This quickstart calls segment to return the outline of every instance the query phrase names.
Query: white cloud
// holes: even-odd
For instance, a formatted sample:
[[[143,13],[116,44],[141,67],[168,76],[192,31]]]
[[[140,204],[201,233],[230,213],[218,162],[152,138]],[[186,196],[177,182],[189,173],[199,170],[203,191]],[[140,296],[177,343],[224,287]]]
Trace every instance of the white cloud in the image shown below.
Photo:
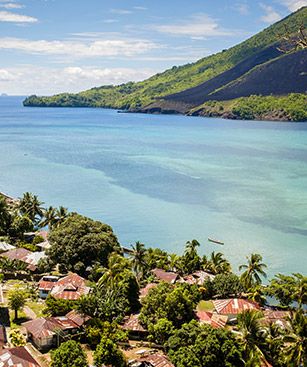
[[[133,11],[126,9],[111,9],[110,12],[114,14],[122,15],[126,15],[134,13],[133,12]]]
[[[231,30],[227,30],[220,27],[216,20],[212,18],[206,14],[201,13],[191,16],[189,20],[172,24],[158,25],[153,27],[155,30],[161,32],[179,36],[200,37],[225,36],[230,36],[235,34],[235,32]]]
[[[5,4],[0,4],[1,9],[2,8],[9,9],[19,9],[24,8],[24,5],[23,5],[16,3],[3,3]]]
[[[134,6],[133,9],[138,10],[139,10],[143,11],[149,9],[143,6]]]
[[[35,65],[25,65],[12,68],[6,70],[0,69],[0,89],[1,93],[25,95],[34,94],[45,95],[59,93],[64,91],[69,92],[76,92],[97,86],[113,84],[120,84],[129,81],[137,81],[145,79],[154,74],[157,70],[147,69],[117,68],[81,67],[72,66],[60,69],[56,68],[38,67]]]
[[[260,18],[263,22],[271,24],[281,19],[282,17],[273,7],[268,5],[262,4],[260,4],[260,7],[264,10],[265,14]]]
[[[66,40],[61,41],[57,40],[50,41],[44,40],[31,40],[16,38],[0,38],[0,49],[15,50],[31,54],[48,55],[54,55],[65,56],[77,59],[78,58],[85,58],[102,56],[107,57],[121,57],[119,56],[130,57],[145,53],[153,49],[159,48],[160,46],[148,40],[134,39],[126,39],[86,40],[82,41]]]
[[[38,21],[38,19],[30,16],[19,14],[14,13],[6,11],[0,11],[0,22],[5,22],[24,23],[33,23]]]
[[[232,7],[242,15],[248,15],[250,13],[249,6],[245,3],[238,3],[236,4]]]
[[[14,74],[10,73],[8,70],[4,69],[0,69],[0,82],[5,82],[14,80],[15,78]]]
[[[281,4],[285,6],[292,12],[293,12],[304,6],[307,6],[307,0],[280,0]]]

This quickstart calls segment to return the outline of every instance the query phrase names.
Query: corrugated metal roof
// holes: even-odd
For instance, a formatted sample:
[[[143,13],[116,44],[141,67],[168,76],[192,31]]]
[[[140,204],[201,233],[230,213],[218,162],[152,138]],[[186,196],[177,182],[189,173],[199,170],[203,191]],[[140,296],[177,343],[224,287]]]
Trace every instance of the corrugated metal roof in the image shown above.
[[[238,314],[244,311],[254,309],[260,309],[260,306],[255,302],[250,301],[245,299],[237,298],[233,298],[235,299],[228,299],[214,300],[213,303],[216,310],[219,314],[229,315]]]
[[[179,275],[173,272],[168,272],[162,269],[155,268],[157,269],[152,270],[152,272],[159,280],[164,281],[170,283],[174,283],[176,280],[178,276]]]
[[[139,319],[139,314],[132,314],[134,315],[130,315],[125,321],[122,327],[124,330],[140,332],[146,332],[146,329],[140,324]]]
[[[14,348],[6,349],[0,351],[0,367],[40,367],[40,365],[32,356],[26,348],[27,347],[18,347]]]

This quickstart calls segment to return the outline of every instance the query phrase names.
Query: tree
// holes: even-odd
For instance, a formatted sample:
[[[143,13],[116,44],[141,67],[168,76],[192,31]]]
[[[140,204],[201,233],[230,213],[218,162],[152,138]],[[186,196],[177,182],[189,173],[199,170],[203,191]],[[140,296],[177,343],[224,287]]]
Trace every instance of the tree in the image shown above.
[[[171,359],[176,367],[243,367],[241,348],[238,342],[233,334],[223,329],[214,329],[208,325],[200,325],[197,321],[192,321],[189,323],[183,325],[181,329],[174,331],[173,335],[168,340],[166,344],[166,348]]]
[[[225,259],[223,254],[219,252],[215,253],[213,250],[209,259],[205,256],[203,258],[203,266],[204,270],[211,272],[213,274],[226,274],[230,272],[231,270],[231,266],[229,262]]]
[[[7,235],[10,224],[12,219],[11,216],[8,206],[5,199],[1,194],[0,196],[0,236],[5,235]]]
[[[240,281],[240,278],[235,274],[229,273],[231,274],[220,274],[216,275],[214,279],[212,280],[213,294],[219,298],[227,298],[232,296],[235,297],[239,295],[239,294],[243,292],[243,288]]]
[[[24,215],[18,215],[14,216],[12,222],[8,231],[10,237],[14,238],[15,239],[23,240],[24,238],[24,233],[33,231],[34,228],[32,220],[26,214]]]
[[[106,266],[109,254],[120,249],[117,239],[113,232],[111,227],[98,221],[73,213],[67,217],[65,221],[59,224],[56,228],[52,228],[49,236],[49,240],[51,247],[46,253],[54,264],[60,264],[62,268],[76,272],[83,275],[88,267],[93,265],[98,262],[103,266]]]
[[[27,215],[34,225],[37,221],[39,219],[37,218],[42,216],[43,212],[42,206],[40,206],[44,203],[40,201],[37,196],[29,192],[25,192],[27,193],[24,193],[22,199],[21,197],[19,201],[18,208],[19,210],[22,215]]]
[[[291,276],[280,274],[276,275],[271,281],[269,285],[266,289],[266,293],[271,296],[276,298],[282,306],[289,306],[292,302],[296,302],[300,308],[303,304],[307,304],[307,277],[297,273],[296,273]]]
[[[196,271],[196,270],[200,270],[200,266],[201,262],[200,258],[197,252],[197,247],[201,246],[200,245],[200,244],[197,240],[193,239],[192,241],[187,241],[184,254],[181,258],[180,265],[180,269],[182,274],[190,274]]]
[[[9,335],[10,339],[10,341],[14,347],[19,347],[24,346],[26,345],[26,341],[24,336],[22,334],[19,329],[14,329],[12,330],[11,330]]]
[[[15,314],[14,318],[17,319],[18,319],[18,311],[24,307],[26,300],[26,296],[25,292],[22,289],[16,288],[9,290],[8,296],[9,306],[13,311],[14,309]]]
[[[72,340],[63,343],[55,350],[51,354],[51,367],[87,367],[88,365],[87,358],[85,353],[82,348],[80,343]]]
[[[175,330],[172,322],[165,318],[164,318],[157,320],[157,323],[149,325],[150,339],[161,345],[164,345]]]
[[[54,207],[51,206],[50,205],[48,209],[43,209],[42,212],[42,218],[39,224],[41,228],[42,227],[48,226],[51,231],[52,227],[56,224],[57,219],[56,210]]]
[[[282,35],[278,35],[281,40],[286,44],[282,44],[277,47],[278,50],[284,53],[287,53],[295,51],[307,49],[307,37],[304,23],[302,23],[299,28],[297,34],[294,36],[292,32],[290,32],[290,31],[286,25],[284,25],[284,34]]]
[[[194,312],[195,304],[191,296],[186,288],[179,286],[175,287],[163,282],[156,287],[152,289],[142,302],[143,304],[140,315],[140,321],[149,328],[151,324],[157,323],[159,319],[165,318],[173,323],[174,327],[178,328],[179,327],[186,322],[188,322],[194,318]]]
[[[98,287],[102,285],[111,287],[111,288],[115,286],[117,282],[121,279],[123,279],[123,274],[124,270],[128,270],[129,268],[129,261],[126,259],[121,255],[117,253],[111,253],[108,258],[108,262],[107,267],[103,268],[102,267],[100,271],[104,273],[103,274],[100,278],[98,282]]]
[[[58,299],[49,294],[45,302],[46,308],[43,309],[44,314],[54,316],[64,316],[74,308],[76,304],[76,301],[63,299]]]
[[[295,367],[306,366],[307,358],[307,318],[304,311],[300,309],[301,310],[294,311],[288,319],[289,324],[290,322],[290,328],[286,331],[288,331],[284,338],[286,345],[285,351],[287,366],[291,367]]]
[[[137,241],[133,247],[132,245],[132,249],[131,260],[132,270],[135,272],[138,282],[141,280],[145,273],[147,267],[146,258],[146,252],[145,245]]]
[[[265,358],[262,348],[265,342],[264,335],[264,329],[261,323],[263,316],[262,312],[255,310],[247,310],[238,315],[238,327],[241,333],[241,342],[243,349],[244,353],[243,354],[246,367],[260,367],[262,363]]]
[[[127,365],[125,358],[123,354],[118,347],[109,337],[103,336],[94,353],[94,360],[95,366],[100,367],[106,366],[119,367],[126,367]]]
[[[239,270],[246,269],[241,275],[241,280],[243,285],[245,286],[246,290],[248,290],[254,286],[262,283],[261,276],[266,277],[266,274],[264,270],[267,266],[263,263],[261,262],[263,257],[259,254],[251,254],[250,259],[248,256],[247,258],[248,264],[246,265],[244,264],[239,266]]]

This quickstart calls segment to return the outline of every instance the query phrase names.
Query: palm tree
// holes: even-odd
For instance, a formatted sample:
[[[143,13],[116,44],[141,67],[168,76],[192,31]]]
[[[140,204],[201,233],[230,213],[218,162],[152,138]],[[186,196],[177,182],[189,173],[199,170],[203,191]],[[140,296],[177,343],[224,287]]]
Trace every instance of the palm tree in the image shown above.
[[[111,253],[108,259],[108,267],[102,269],[103,273],[98,282],[98,287],[100,288],[104,286],[109,286],[111,289],[115,285],[118,280],[121,279],[123,272],[125,269],[129,269],[129,262],[122,256],[116,253]]]
[[[270,364],[278,366],[284,366],[284,334],[285,334],[284,330],[278,323],[274,322],[270,322],[265,329],[265,339],[264,352],[266,359]]]
[[[180,260],[180,258],[177,254],[173,254],[173,253],[168,255],[169,266],[169,270],[173,271],[174,272],[176,271]]]
[[[68,216],[68,209],[62,206],[60,206],[57,210],[56,208],[56,213],[57,219],[56,223],[57,225],[63,222]]]
[[[18,208],[22,215],[27,215],[30,219],[32,222],[36,222],[37,216],[42,216],[42,213],[43,214],[41,205],[44,203],[40,201],[37,196],[29,192],[26,192],[20,200],[19,199]]]
[[[307,319],[305,314],[303,310],[299,309],[299,310],[292,312],[291,316],[287,319],[291,327],[286,331],[289,332],[285,335],[284,340],[286,347],[284,351],[286,356],[287,366],[292,367],[297,367],[304,366],[307,361]]]
[[[143,277],[147,267],[146,256],[147,251],[144,244],[138,241],[132,246],[131,262],[132,268],[134,272],[138,281],[139,282],[142,278]]]
[[[223,254],[219,252],[215,253],[213,250],[209,259],[208,258],[204,256],[203,259],[203,268],[213,274],[225,274],[231,272],[231,266],[229,262],[225,259]]]
[[[57,218],[56,209],[53,207],[51,206],[47,209],[43,209],[43,214],[42,219],[39,224],[41,226],[39,227],[44,227],[48,225],[49,229],[53,229],[51,228],[56,224],[57,220]]]
[[[306,304],[307,300],[307,277],[299,273],[296,273],[292,275],[297,279],[295,279],[296,281],[295,287],[293,295],[293,299],[297,301],[299,308],[303,307],[302,306],[302,304]]]
[[[263,263],[261,262],[263,257],[259,254],[251,254],[250,258],[248,257],[247,256],[248,264],[244,264],[239,266],[239,270],[246,269],[242,274],[241,277],[242,284],[244,285],[247,290],[251,288],[256,285],[260,285],[262,283],[261,276],[266,277],[266,274],[264,270],[267,266]]]
[[[247,298],[261,305],[264,305],[266,301],[266,297],[263,286],[259,285],[256,285],[249,289],[249,292],[246,294]]]
[[[195,239],[191,240],[193,241],[187,241],[186,244],[185,251],[185,255],[188,255],[192,257],[198,256],[197,249],[200,245],[200,243]]]
[[[246,367],[260,367],[265,359],[264,354],[262,350],[264,343],[264,328],[261,323],[263,316],[262,312],[255,310],[247,310],[238,315],[238,325],[241,335],[241,342],[243,349],[244,359]]]

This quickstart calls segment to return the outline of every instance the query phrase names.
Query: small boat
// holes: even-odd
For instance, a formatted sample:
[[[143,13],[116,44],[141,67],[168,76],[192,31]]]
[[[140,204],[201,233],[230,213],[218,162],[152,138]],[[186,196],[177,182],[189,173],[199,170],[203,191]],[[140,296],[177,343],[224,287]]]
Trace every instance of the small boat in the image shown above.
[[[222,241],[210,238],[208,238],[208,241],[211,242],[221,245],[224,245],[224,241],[223,243]]]

